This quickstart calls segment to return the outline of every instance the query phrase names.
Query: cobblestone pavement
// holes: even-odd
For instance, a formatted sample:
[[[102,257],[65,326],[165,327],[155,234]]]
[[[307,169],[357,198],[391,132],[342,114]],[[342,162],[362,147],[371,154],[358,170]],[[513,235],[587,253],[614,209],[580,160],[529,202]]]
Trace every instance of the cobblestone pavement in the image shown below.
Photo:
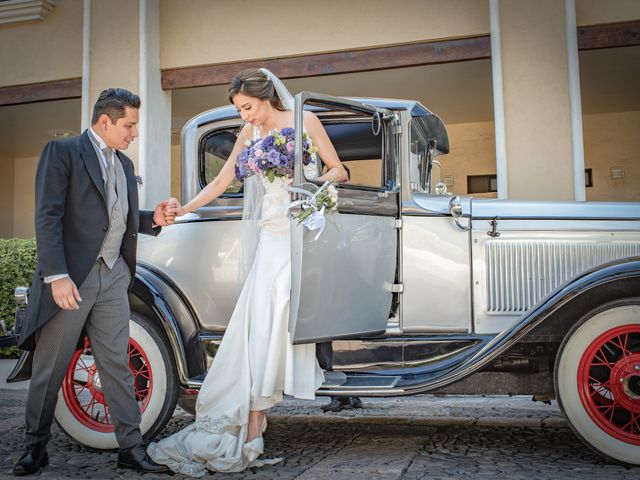
[[[436,397],[426,395],[399,399],[364,399],[365,409],[324,415],[318,407],[328,401],[322,398],[314,402],[287,400],[270,411],[265,457],[284,457],[283,461],[275,465],[231,475],[213,474],[204,478],[225,479],[375,480],[400,479],[409,480],[474,479],[529,480],[562,479],[637,480],[640,476],[640,468],[630,469],[607,463],[581,443],[571,432],[555,405],[550,406],[532,402],[525,397]],[[133,479],[158,477],[117,469],[115,452],[91,452],[66,437],[56,425],[49,448],[51,463],[35,478],[52,479]],[[9,473],[22,448],[24,404],[27,392],[0,389],[0,478],[15,478]],[[193,417],[179,409],[163,434],[170,433],[191,422]],[[160,478],[184,479],[182,475],[168,476],[162,474]]]

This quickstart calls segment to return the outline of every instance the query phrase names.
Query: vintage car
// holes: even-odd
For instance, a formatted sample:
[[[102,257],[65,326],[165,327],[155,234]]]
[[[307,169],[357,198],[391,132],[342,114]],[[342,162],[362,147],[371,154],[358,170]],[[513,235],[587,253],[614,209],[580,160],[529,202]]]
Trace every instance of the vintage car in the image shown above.
[[[318,239],[292,219],[292,284],[289,327],[294,343],[317,343],[318,358],[327,375],[318,395],[396,396],[432,392],[443,394],[528,394],[541,401],[557,400],[577,436],[601,455],[628,465],[640,465],[640,203],[514,201],[452,196],[439,181],[439,155],[448,153],[449,141],[442,121],[415,100],[349,99],[304,92],[296,96],[295,130],[300,137],[303,108],[315,110],[350,173],[350,182],[339,185],[339,213],[326,216],[326,227]],[[243,197],[241,184],[233,184],[223,196],[165,229],[157,238],[140,238],[138,270],[130,296],[131,314],[130,362],[142,415],[142,431],[149,437],[162,430],[178,402],[189,410],[218,347],[238,294],[238,255]],[[61,390],[55,418],[62,428],[79,442],[98,449],[117,446],[89,343],[74,356]],[[233,106],[209,110],[188,121],[182,132],[182,199],[190,199],[215,176],[229,155],[242,122]],[[301,153],[297,152],[293,184],[313,191],[318,186],[304,178]],[[25,354],[12,377],[23,377],[29,363]]]

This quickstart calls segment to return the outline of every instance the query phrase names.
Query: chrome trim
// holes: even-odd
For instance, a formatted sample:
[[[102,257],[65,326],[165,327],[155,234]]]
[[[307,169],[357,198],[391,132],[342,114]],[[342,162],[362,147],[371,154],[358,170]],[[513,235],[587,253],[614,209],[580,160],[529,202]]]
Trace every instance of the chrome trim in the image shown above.
[[[208,371],[212,364],[218,349],[223,337],[223,333],[200,333],[198,337],[200,343],[202,347],[205,357],[206,367],[206,371]]]
[[[200,380],[201,379],[189,379],[186,383],[188,387],[188,388],[199,389],[201,388],[204,381],[204,379]]]
[[[350,390],[328,389],[327,390],[320,388],[316,393],[316,395],[323,396],[367,396],[371,397],[384,396],[399,396],[407,394],[405,389],[390,388],[378,390],[365,389],[361,390],[354,389]]]
[[[455,222],[458,228],[464,231],[468,231],[471,227],[468,225],[461,225],[460,220],[463,216],[463,206],[459,196],[455,196],[450,199],[449,204],[449,211]]]
[[[402,215],[421,216],[452,216],[451,207],[451,202],[456,198],[460,205],[458,211],[461,217],[471,217],[472,213],[472,198],[467,196],[452,197],[449,195],[438,195],[419,192],[412,192],[411,197],[403,201],[402,210]]]
[[[499,219],[567,219],[620,220],[636,221],[640,220],[640,202],[593,202],[528,201],[516,200],[506,200],[473,198],[473,219],[491,219],[495,217]]]

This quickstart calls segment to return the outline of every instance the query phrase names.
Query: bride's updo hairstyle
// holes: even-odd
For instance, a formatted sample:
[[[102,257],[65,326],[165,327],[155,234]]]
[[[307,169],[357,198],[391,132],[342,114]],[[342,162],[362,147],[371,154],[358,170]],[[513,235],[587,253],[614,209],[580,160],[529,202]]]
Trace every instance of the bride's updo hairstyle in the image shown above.
[[[285,110],[272,82],[259,68],[248,68],[236,74],[230,83],[228,90],[228,101],[233,104],[233,98],[236,94],[241,93],[245,95],[263,100],[268,100],[274,108],[281,111]]]

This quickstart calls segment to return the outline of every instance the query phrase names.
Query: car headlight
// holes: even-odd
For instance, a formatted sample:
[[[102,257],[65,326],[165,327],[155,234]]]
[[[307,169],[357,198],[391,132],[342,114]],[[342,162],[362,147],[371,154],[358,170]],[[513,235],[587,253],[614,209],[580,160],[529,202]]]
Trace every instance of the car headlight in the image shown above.
[[[15,288],[14,296],[15,298],[16,303],[18,306],[23,305],[27,305],[28,301],[29,288],[27,287],[20,286]]]

